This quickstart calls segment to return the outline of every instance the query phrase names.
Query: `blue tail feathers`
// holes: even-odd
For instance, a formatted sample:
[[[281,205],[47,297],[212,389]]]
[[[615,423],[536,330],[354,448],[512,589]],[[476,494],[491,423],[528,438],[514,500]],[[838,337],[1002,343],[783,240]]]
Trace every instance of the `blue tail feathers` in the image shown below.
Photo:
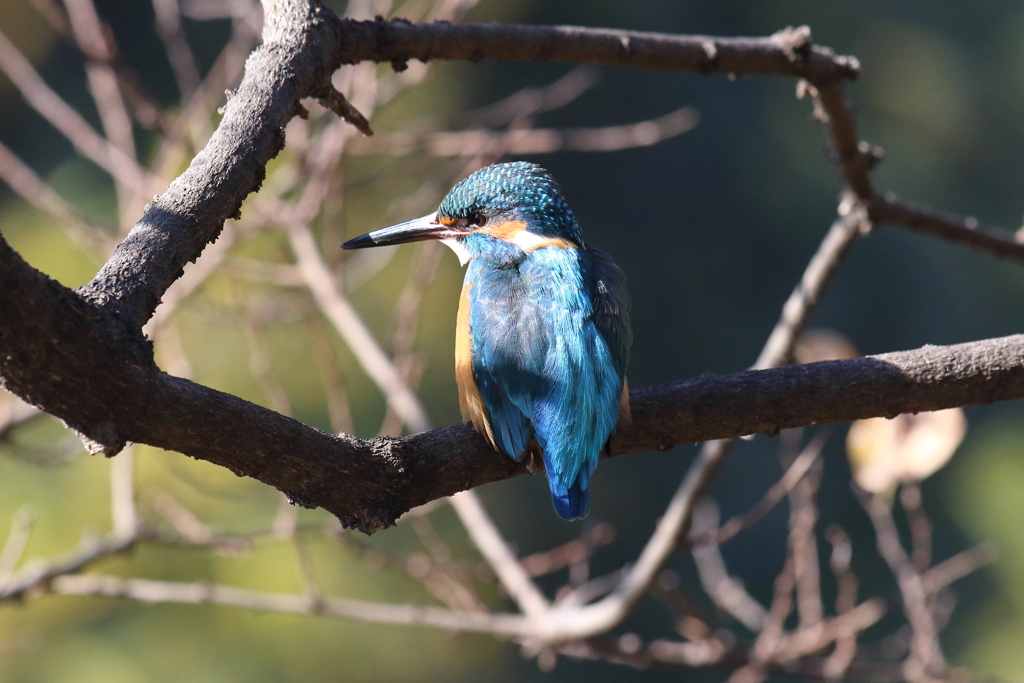
[[[589,487],[584,488],[582,481],[583,477],[579,475],[572,485],[566,491],[565,495],[560,495],[556,490],[556,485],[549,481],[554,508],[559,517],[568,521],[585,518],[589,515],[591,507]]]

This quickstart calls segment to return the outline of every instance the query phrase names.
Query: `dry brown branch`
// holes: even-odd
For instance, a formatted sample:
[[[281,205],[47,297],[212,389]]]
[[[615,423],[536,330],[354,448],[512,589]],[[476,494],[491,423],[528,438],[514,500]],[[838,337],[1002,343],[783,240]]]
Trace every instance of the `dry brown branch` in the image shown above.
[[[313,599],[304,595],[261,592],[219,585],[128,578],[98,574],[66,575],[53,582],[52,592],[63,595],[92,595],[127,598],[149,603],[217,604],[254,610],[327,616],[380,623],[433,626],[452,631],[480,632],[512,636],[528,632],[528,624],[519,616],[454,611],[443,608],[414,605],[395,605],[350,599],[328,598]]]
[[[415,431],[429,430],[429,419],[416,397],[401,379],[391,361],[383,351],[348,300],[343,296],[337,282],[322,260],[311,233],[307,227],[298,224],[289,231],[290,242],[297,259],[297,265],[317,303],[356,356],[361,366],[380,389],[387,399],[390,407]]]
[[[702,586],[715,605],[733,617],[751,631],[758,632],[763,628],[767,611],[745,589],[740,581],[729,574],[723,558],[715,542],[715,532],[719,527],[719,514],[717,505],[711,499],[705,499],[697,508],[693,515],[691,533],[703,539],[710,539],[710,542],[693,543],[692,552]]]
[[[128,457],[120,457],[111,462],[110,481],[110,493],[112,528],[111,534],[115,538],[133,538],[138,535],[140,525],[135,498],[134,467],[134,449],[129,447],[121,454]]]
[[[32,419],[36,418],[45,414],[37,408],[25,402],[19,398],[3,391],[0,395],[0,442],[6,440],[17,427]]]
[[[45,214],[49,215],[73,242],[88,252],[106,257],[113,249],[115,242],[101,227],[93,225],[83,217],[4,144],[0,142],[0,178],[26,202]]]
[[[797,608],[800,628],[804,629],[812,627],[821,621],[823,615],[816,536],[815,532],[818,520],[818,511],[815,498],[821,479],[822,464],[818,459],[808,473],[789,493],[790,508],[789,537],[790,551],[793,557]]]
[[[922,506],[922,496],[919,482],[907,482],[900,486],[900,502],[906,514],[911,533],[911,558],[913,565],[918,572],[924,572],[932,563],[932,526]]]
[[[589,529],[579,538],[547,551],[540,552],[524,557],[520,561],[527,573],[533,577],[545,575],[573,565],[587,559],[599,548],[610,544],[615,539],[615,529],[607,523],[600,523]]]
[[[694,107],[684,107],[663,116],[634,124],[592,128],[564,129],[511,128],[506,131],[474,130],[419,133],[394,133],[353,141],[348,150],[350,154],[388,154],[398,156],[425,153],[436,156],[517,155],[552,153],[558,151],[604,152],[654,145],[664,140],[691,130],[697,125],[699,117]]]
[[[769,488],[759,502],[747,512],[733,517],[716,529],[699,534],[692,529],[686,541],[692,546],[698,546],[707,543],[721,544],[745,529],[749,528],[761,520],[792,490],[819,458],[821,451],[831,434],[831,430],[823,430],[817,435],[792,462],[781,479]]]
[[[467,112],[459,118],[471,126],[493,127],[506,125],[524,117],[561,108],[575,100],[599,82],[600,72],[593,67],[581,66],[572,69],[555,81],[544,87],[526,87],[510,96],[476,110]]]
[[[181,27],[181,18],[177,0],[152,0],[156,21],[157,32],[164,43],[167,54],[182,100],[187,102],[199,86],[200,77],[194,56]]]
[[[86,63],[86,74],[90,92],[97,109],[106,138],[127,158],[134,161],[136,154],[131,118],[120,90],[117,74],[110,64],[113,54],[92,0],[63,0],[68,13],[71,29],[82,52],[90,57]],[[118,156],[111,160],[122,167],[118,176],[115,176],[123,225],[128,226],[135,211],[134,201],[137,196],[130,185],[125,184],[118,179],[140,168],[137,163],[128,165]]]
[[[146,190],[148,175],[135,160],[95,131],[84,118],[47,85],[39,74],[4,34],[0,32],[0,67],[32,107],[72,143],[78,151],[111,175],[116,181],[143,194]]]
[[[836,272],[843,259],[858,237],[871,229],[863,206],[852,197],[848,195],[843,197],[838,210],[839,216],[832,226],[806,268],[800,282],[785,303],[780,318],[753,367],[758,370],[783,365],[791,361],[793,349],[810,316],[816,308],[822,293]]]
[[[522,473],[521,467],[489,449],[470,428],[460,425],[408,438],[364,442],[345,436],[334,438],[244,401],[156,372],[148,358],[128,355],[122,338],[100,324],[74,293],[39,275],[0,242],[2,320],[17,327],[0,326],[0,370],[8,388],[57,414],[83,433],[115,450],[126,440],[176,449],[260,478],[286,491],[296,501],[325,507],[349,523],[369,530],[387,524],[406,509],[469,486]],[[995,401],[1024,395],[1024,336],[967,344],[739,374],[730,377],[702,376],[688,381],[631,392],[635,413],[632,425],[613,437],[611,452],[617,455],[681,443],[753,433],[773,433],[783,428]],[[91,379],[99,376],[111,378],[99,395]],[[139,398],[129,405],[116,398],[126,394]]]
[[[857,494],[875,529],[878,550],[896,578],[903,604],[903,608],[912,632],[909,656],[904,667],[905,675],[912,682],[927,681],[943,674],[946,666],[938,639],[938,629],[933,611],[929,603],[922,578],[902,547],[891,511],[886,502],[880,495],[873,495],[858,490]]]
[[[585,63],[638,68],[741,75],[772,74],[797,76],[822,85],[856,78],[860,67],[855,58],[836,55],[813,44],[808,28],[785,30],[767,38],[727,38],[707,36],[690,36],[566,26],[521,26],[494,24],[413,24],[397,18],[391,21],[360,22],[344,21],[337,27],[349,39],[337,52],[341,63],[353,63],[357,61],[398,62],[416,59],[423,61],[450,59],[477,61],[483,59],[547,62]]]
[[[0,600],[21,599],[34,592],[42,592],[55,578],[78,572],[96,562],[115,554],[127,551],[132,548],[137,541],[138,537],[118,537],[110,535],[105,537],[95,536],[88,536],[84,538],[77,549],[63,557],[49,560],[38,560],[30,561],[19,570],[15,571],[0,589]]]
[[[922,573],[922,584],[926,594],[931,595],[938,593],[941,589],[983,567],[995,562],[998,555],[997,549],[990,543],[985,542],[975,547],[964,551],[928,569]]]
[[[10,531],[0,555],[0,590],[6,589],[14,574],[15,569],[20,561],[25,548],[28,542],[34,517],[30,510],[24,507],[16,512],[12,519]]]
[[[836,614],[843,616],[854,610],[859,584],[857,578],[849,568],[852,557],[852,543],[847,533],[837,525],[831,525],[825,532],[827,539],[832,546],[830,566],[837,582],[837,595],[835,603]],[[836,634],[834,651],[829,657],[825,665],[825,676],[832,680],[841,679],[855,656],[857,647],[857,632],[852,629],[843,629]]]
[[[1012,259],[1024,263],[1024,245],[1014,233],[982,224],[974,217],[961,217],[897,198],[892,192],[880,197],[876,197],[869,203],[869,212],[873,220],[904,226],[935,237],[963,244],[999,257]]]

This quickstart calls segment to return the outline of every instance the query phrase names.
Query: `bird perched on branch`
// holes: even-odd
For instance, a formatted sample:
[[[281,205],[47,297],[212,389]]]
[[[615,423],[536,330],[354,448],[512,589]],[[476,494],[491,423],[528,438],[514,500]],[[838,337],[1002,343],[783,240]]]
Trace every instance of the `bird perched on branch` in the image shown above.
[[[453,249],[467,269],[457,318],[456,371],[462,415],[497,449],[517,460],[541,455],[557,515],[568,520],[586,517],[590,509],[589,483],[601,451],[620,421],[630,419],[625,375],[631,341],[628,295],[623,274],[608,255],[584,244],[580,229],[555,180],[540,166],[523,162],[495,164],[471,174],[447,194],[437,211],[420,218],[369,233],[345,243],[342,248],[351,249],[438,239]]]

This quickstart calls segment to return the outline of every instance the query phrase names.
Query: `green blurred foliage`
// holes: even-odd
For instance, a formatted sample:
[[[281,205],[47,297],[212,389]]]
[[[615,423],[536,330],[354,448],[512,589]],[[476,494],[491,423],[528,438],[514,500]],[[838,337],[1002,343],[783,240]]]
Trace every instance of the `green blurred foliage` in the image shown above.
[[[590,126],[639,121],[689,103],[700,108],[700,128],[653,148],[602,155],[560,154],[535,158],[558,177],[590,240],[615,255],[631,280],[636,341],[630,382],[637,386],[749,366],[833,214],[839,179],[823,153],[823,136],[788,79],[707,79],[691,75],[604,70],[600,87],[561,110],[538,116],[538,126]],[[963,3],[827,3],[778,0],[721,3],[482,0],[467,19],[561,23],[721,35],[765,35],[790,24],[810,23],[817,41],[860,58],[863,78],[849,88],[864,138],[886,149],[877,184],[919,201],[1013,228],[1020,224],[1024,93],[1024,8],[1010,0]],[[524,680],[547,678],[511,648],[486,637],[195,605],[144,605],[99,598],[45,597],[0,607],[0,681],[115,681]],[[883,226],[856,248],[816,321],[846,332],[867,353],[1010,334],[1024,326],[1024,275],[1019,266]],[[951,466],[925,485],[925,506],[934,518],[938,560],[986,538],[1000,545],[1002,561],[963,584],[960,605],[942,642],[952,662],[985,673],[1019,677],[1024,661],[1014,646],[1024,635],[1024,542],[1016,529],[1024,482],[1022,408],[1015,405],[971,410],[969,438]],[[185,360],[193,380],[267,406],[272,400],[253,370],[254,347],[261,344],[295,418],[325,430],[332,427],[315,353],[312,301],[298,289],[246,281],[217,271],[173,318],[175,334],[157,340],[157,357],[164,368]],[[336,197],[312,225],[325,259],[339,274],[374,334],[390,346],[396,302],[422,246],[344,255],[334,248],[345,238],[428,211],[459,172],[460,162],[434,157],[347,157],[337,175]],[[54,419],[29,422],[0,447],[0,522],[28,505],[36,519],[25,558],[56,556],[109,525],[109,461],[90,457]],[[217,531],[242,533],[271,526],[283,507],[276,491],[208,464],[146,447],[134,449],[140,514],[160,524],[154,500],[168,494]],[[423,85],[403,90],[372,117],[378,132],[457,127],[460,112],[556,79],[566,65],[434,64]],[[424,550],[407,523],[368,539],[338,538],[327,514],[299,510],[300,535],[324,594],[396,602],[434,600],[402,567],[367,562],[367,550],[406,555]],[[128,557],[104,561],[96,571],[157,579],[214,582],[282,593],[305,590],[294,543],[264,534],[241,554],[145,545]],[[603,462],[594,482],[594,519],[616,524],[618,542],[594,560],[594,575],[617,569],[640,549],[694,451],[683,446],[670,453]],[[85,216],[112,226],[119,221],[113,184],[34,114],[0,76],[0,137]],[[459,420],[451,354],[461,269],[447,252],[421,303],[415,355],[424,369],[419,391],[436,425]],[[0,233],[32,264],[71,288],[90,280],[101,260],[77,247],[52,220],[0,189]],[[48,82],[98,127],[77,52],[58,40],[25,0],[0,2],[0,27],[39,68]],[[577,537],[580,528],[554,520],[542,482],[525,478],[484,487],[484,498],[522,554]],[[146,2],[98,1],[143,85],[166,107],[178,108],[176,90]],[[891,577],[872,559],[874,538],[848,487],[849,475],[837,439],[827,448],[821,524],[841,523],[853,537],[863,596],[892,590]],[[737,449],[713,490],[726,515],[747,510],[779,474],[774,441],[761,438]],[[777,510],[756,533],[742,535],[723,548],[728,563],[756,596],[766,600],[783,559],[786,515]],[[385,403],[345,345],[329,330],[327,343],[347,392],[356,435],[375,436],[385,415]],[[251,235],[240,229],[232,256],[288,265],[293,259],[281,230]],[[599,663],[559,664],[559,680],[669,679],[678,673],[632,672]],[[201,67],[208,70],[228,32],[225,23],[184,22]],[[657,605],[646,604],[626,627],[644,634],[671,632],[671,617]],[[454,515],[442,510],[431,518],[458,558],[474,558]],[[292,147],[272,162],[265,193],[294,182]],[[155,158],[161,136],[137,130],[144,158]],[[188,157],[170,155],[159,171],[171,175],[185,167]],[[672,564],[686,582],[696,580],[687,558]],[[482,583],[481,598],[496,606],[504,599]],[[242,209],[255,213],[256,195]],[[437,188],[416,194],[431,179]]]

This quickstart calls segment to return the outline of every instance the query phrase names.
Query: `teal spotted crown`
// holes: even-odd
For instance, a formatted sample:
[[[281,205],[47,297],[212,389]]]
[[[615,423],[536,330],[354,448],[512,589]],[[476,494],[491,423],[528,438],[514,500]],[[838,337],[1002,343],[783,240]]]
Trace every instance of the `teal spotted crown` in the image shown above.
[[[582,235],[573,213],[563,197],[558,183],[541,167],[527,162],[511,162],[494,165],[478,170],[452,188],[439,207],[439,216],[446,218],[462,218],[481,213],[491,219],[520,220],[526,223],[531,231],[544,236],[564,238],[582,246]]]

